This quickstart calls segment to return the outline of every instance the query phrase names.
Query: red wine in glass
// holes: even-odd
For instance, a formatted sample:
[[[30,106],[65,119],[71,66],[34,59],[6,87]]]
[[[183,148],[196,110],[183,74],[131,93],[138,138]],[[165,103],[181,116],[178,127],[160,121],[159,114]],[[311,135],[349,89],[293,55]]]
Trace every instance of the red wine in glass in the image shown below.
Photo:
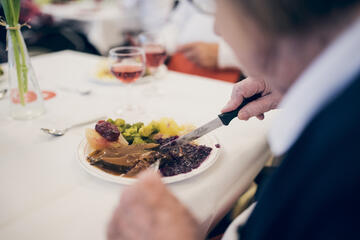
[[[117,64],[113,64],[111,67],[111,71],[114,76],[119,80],[125,83],[130,83],[134,82],[139,79],[142,75],[144,71],[144,70],[143,66],[139,65],[131,65]]]
[[[164,47],[158,44],[148,44],[144,46],[146,58],[146,61],[147,67],[152,68],[157,68],[164,63],[164,62],[166,58],[166,52]]]

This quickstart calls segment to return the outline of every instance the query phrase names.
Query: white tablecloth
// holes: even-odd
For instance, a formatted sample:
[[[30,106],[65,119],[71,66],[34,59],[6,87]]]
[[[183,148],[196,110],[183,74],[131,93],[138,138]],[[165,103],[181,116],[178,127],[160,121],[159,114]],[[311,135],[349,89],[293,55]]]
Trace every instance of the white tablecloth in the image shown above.
[[[46,101],[47,113],[37,119],[29,121],[16,121],[9,118],[7,112],[8,99],[0,100],[0,239],[88,239],[105,239],[105,231],[107,223],[118,200],[124,186],[103,181],[90,175],[81,168],[76,158],[76,151],[80,142],[84,136],[84,127],[72,130],[62,137],[53,138],[39,131],[40,127],[63,125],[103,113],[112,115],[115,108],[121,105],[122,97],[126,93],[123,86],[102,84],[91,81],[91,74],[101,57],[67,51],[32,58],[33,64],[42,89],[55,91],[58,95],[53,99]],[[203,231],[207,231],[210,225],[218,221],[247,187],[269,157],[269,153],[265,150],[265,135],[273,114],[267,114],[264,122],[254,119],[247,121],[234,120],[230,126],[217,129],[215,133],[221,143],[221,154],[217,162],[204,173],[188,180],[168,185],[174,194],[189,208],[202,224]],[[172,117],[179,122],[192,122],[196,124],[204,123],[216,116],[230,95],[232,84],[173,72],[168,72],[163,78],[155,83],[135,86],[139,94],[139,99],[147,113],[144,118],[158,118],[162,116]],[[91,95],[83,96],[76,93],[57,90],[59,85],[81,86],[93,89]],[[156,89],[163,94],[156,96],[151,92]]]

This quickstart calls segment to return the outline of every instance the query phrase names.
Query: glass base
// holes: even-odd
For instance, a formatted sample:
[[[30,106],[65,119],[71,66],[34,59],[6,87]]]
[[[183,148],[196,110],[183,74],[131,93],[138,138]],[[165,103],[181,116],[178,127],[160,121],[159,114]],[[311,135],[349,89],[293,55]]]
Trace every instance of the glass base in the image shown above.
[[[44,113],[45,113],[45,109],[41,106],[31,106],[31,107],[19,105],[17,106],[12,106],[12,108],[10,112],[10,116],[14,119],[19,120],[28,120],[36,118],[40,116]]]
[[[134,120],[141,119],[143,115],[147,114],[146,113],[145,109],[138,105],[125,105],[116,109],[115,112],[116,116],[120,116],[118,117],[123,118]]]

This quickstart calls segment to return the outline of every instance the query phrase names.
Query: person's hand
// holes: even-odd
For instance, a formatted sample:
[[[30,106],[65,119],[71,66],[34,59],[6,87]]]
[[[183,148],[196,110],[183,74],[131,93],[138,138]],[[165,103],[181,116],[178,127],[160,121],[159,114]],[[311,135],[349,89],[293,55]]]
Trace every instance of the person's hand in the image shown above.
[[[218,64],[218,45],[217,43],[196,42],[183,45],[178,47],[177,51],[183,53],[186,58],[198,65],[207,68],[217,68]]]
[[[231,98],[224,108],[223,107],[222,112],[228,112],[233,110],[237,108],[242,102],[244,98],[248,98],[258,93],[262,93],[262,97],[248,104],[239,111],[238,116],[239,120],[247,120],[255,115],[260,120],[264,119],[264,113],[271,110],[276,108],[281,99],[282,95],[279,93],[272,90],[267,82],[263,80],[251,78],[247,78],[237,83],[233,88]]]
[[[114,213],[111,221],[108,227],[108,233],[107,235],[109,240],[140,240],[144,239],[169,240],[167,239],[180,240],[184,239],[191,240],[200,239],[199,225],[190,213],[168,190],[162,182],[159,175],[153,172],[148,171],[140,175],[139,180],[136,184],[126,189],[122,194],[120,203]]]

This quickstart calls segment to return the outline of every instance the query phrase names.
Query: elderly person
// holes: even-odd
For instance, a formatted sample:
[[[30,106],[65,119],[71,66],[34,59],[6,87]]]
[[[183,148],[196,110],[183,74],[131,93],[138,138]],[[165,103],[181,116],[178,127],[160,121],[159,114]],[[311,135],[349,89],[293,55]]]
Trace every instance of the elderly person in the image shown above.
[[[274,154],[282,158],[280,166],[267,181],[260,190],[257,204],[247,211],[250,215],[245,224],[241,225],[246,218],[242,216],[234,221],[225,234],[224,239],[358,239],[360,235],[358,224],[360,196],[358,189],[360,185],[360,163],[358,155],[360,128],[360,109],[358,105],[360,101],[360,1],[356,0],[217,0],[216,29],[234,49],[245,73],[249,78],[235,86],[231,99],[223,111],[233,110],[243,99],[261,91],[263,97],[251,103],[239,113],[239,118],[245,120],[253,116],[263,119],[263,113],[277,106],[282,95],[280,106],[283,110],[269,133],[269,143]],[[146,172],[137,184],[123,193],[121,201],[109,226],[108,239],[201,239],[199,225],[186,208],[180,204],[161,182],[158,176]]]

